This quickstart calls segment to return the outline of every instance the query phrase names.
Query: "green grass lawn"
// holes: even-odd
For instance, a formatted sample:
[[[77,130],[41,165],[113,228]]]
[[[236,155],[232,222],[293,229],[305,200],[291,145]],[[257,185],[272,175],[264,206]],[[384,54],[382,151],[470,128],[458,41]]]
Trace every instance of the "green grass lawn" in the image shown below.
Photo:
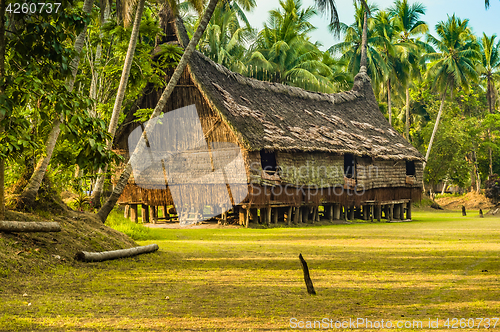
[[[500,317],[499,253],[500,249],[500,218],[478,218],[474,216],[462,217],[459,212],[414,212],[414,223],[371,223],[298,228],[248,229],[170,229],[139,232],[142,238],[152,237],[156,240],[139,241],[142,245],[156,243],[161,247],[159,252],[128,259],[96,263],[61,265],[37,275],[11,275],[0,280],[0,330],[91,331],[264,331],[291,330],[290,319],[310,321],[326,318],[337,320],[365,318],[375,321],[423,321],[423,329],[403,329],[408,330],[427,330],[428,319],[438,319],[442,331],[447,318]],[[318,296],[307,295],[298,256],[300,252],[307,261]]]

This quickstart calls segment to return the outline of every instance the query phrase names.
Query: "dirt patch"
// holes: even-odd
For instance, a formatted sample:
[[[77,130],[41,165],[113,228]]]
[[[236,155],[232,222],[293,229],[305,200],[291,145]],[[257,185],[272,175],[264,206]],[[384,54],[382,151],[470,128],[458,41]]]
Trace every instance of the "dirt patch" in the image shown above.
[[[460,210],[463,205],[468,210],[477,210],[481,209],[484,210],[488,210],[494,207],[490,200],[483,195],[473,192],[468,193],[468,194],[461,196],[446,197],[438,198],[435,200],[439,205],[445,209],[450,210]]]
[[[7,211],[5,220],[20,221],[36,221],[40,222],[53,221],[60,223],[62,231],[57,233],[10,233],[0,232],[0,278],[8,276],[11,272],[36,273],[48,267],[58,264],[78,264],[73,258],[77,252],[82,250],[89,251],[101,251],[121,249],[136,246],[135,242],[125,235],[104,225],[91,214],[69,211],[61,216],[53,216],[49,218],[44,218],[38,215],[26,213]]]

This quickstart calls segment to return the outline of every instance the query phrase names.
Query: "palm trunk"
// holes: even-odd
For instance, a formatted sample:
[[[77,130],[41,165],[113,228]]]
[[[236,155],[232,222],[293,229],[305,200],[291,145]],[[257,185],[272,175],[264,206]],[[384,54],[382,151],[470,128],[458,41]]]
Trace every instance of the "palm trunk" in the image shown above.
[[[410,141],[409,131],[410,127],[410,100],[409,89],[407,86],[406,91],[406,118],[405,131],[407,140]]]
[[[4,95],[4,87],[2,83],[4,82],[5,70],[5,51],[6,47],[5,42],[5,18],[6,0],[0,0],[0,95]],[[0,158],[0,220],[5,219],[5,194],[4,190],[5,186],[5,182],[4,159]],[[4,132],[4,127],[0,126],[0,133]],[[0,115],[0,121],[3,120],[4,115]]]
[[[164,108],[178,81],[187,65],[189,60],[197,45],[209,22],[213,12],[219,0],[210,0],[210,1],[206,8],[205,12],[193,37],[187,46],[183,55],[168,84],[158,102],[150,119],[152,119],[160,115]],[[107,217],[115,205],[128,182],[130,176],[132,171],[132,162],[135,162],[142,151],[142,145],[138,144],[131,156],[114,189],[111,195],[97,214],[97,215],[104,224]],[[143,132],[143,138],[145,138],[147,133],[150,129],[152,122],[149,122]]]
[[[139,30],[143,12],[145,0],[140,0],[137,7],[134,23],[130,40],[125,60],[121,78],[117,93],[110,123],[108,128],[111,138],[107,143],[107,150],[111,149],[119,118],[123,102],[128,81],[139,34]],[[103,187],[105,176],[100,169],[98,177],[92,196],[91,200],[96,208],[100,208],[100,199]]]
[[[46,152],[45,156],[41,158],[26,188],[24,189],[19,198],[19,202],[24,206],[29,206],[33,204],[47,169],[47,167],[50,162],[54,148],[60,133],[60,125],[63,120],[62,117],[57,120],[54,123],[46,143]],[[83,49],[87,26],[86,25],[81,33],[80,33],[75,41],[74,48],[77,54],[70,64],[72,70],[72,74],[67,84],[69,91],[73,91],[73,89],[80,60],[80,55]],[[90,14],[94,0],[85,0],[83,10],[86,14]]]
[[[392,125],[392,109],[391,90],[390,79],[387,80],[387,84],[388,102],[388,110],[389,120],[389,124]]]
[[[440,107],[433,130],[425,158],[423,165],[424,171],[428,160],[434,139],[436,133],[438,128],[439,123],[442,113],[446,97],[446,94],[448,85],[447,85],[442,95]]]
[[[367,68],[367,22],[368,14],[366,10],[365,9],[364,16],[364,20],[362,38],[361,53],[360,68],[365,67],[366,70]]]

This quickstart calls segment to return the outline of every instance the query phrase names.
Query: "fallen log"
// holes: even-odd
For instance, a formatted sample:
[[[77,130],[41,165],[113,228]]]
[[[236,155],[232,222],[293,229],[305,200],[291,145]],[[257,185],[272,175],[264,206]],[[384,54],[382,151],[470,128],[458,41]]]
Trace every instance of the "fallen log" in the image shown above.
[[[122,258],[130,257],[146,253],[157,251],[159,248],[157,244],[151,244],[151,245],[136,247],[132,248],[101,252],[93,252],[81,251],[76,254],[75,259],[80,261],[87,262],[98,262],[115,259]]]
[[[61,232],[61,227],[59,223],[55,222],[30,222],[8,221],[0,221],[0,232],[57,232]]]
[[[299,254],[299,258],[301,262],[303,270],[304,276],[304,280],[307,288],[307,292],[311,295],[316,295],[316,293],[311,279],[309,274],[309,270],[306,262],[301,254]]]

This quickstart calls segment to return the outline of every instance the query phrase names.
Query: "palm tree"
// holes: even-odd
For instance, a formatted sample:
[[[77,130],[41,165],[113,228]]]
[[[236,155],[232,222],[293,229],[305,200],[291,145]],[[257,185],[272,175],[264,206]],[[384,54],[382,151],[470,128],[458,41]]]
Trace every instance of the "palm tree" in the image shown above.
[[[182,74],[189,60],[204,32],[211,18],[213,12],[219,0],[210,0],[206,8],[202,18],[192,38],[187,46],[183,55],[168,84],[158,102],[150,119],[159,116]],[[121,175],[113,192],[102,207],[97,214],[101,221],[104,222],[116,203],[128,182],[132,169],[132,161],[134,161],[140,153],[142,149],[137,149],[130,157],[129,161]],[[332,8],[331,22],[339,21],[337,15],[332,14],[336,12],[334,0],[315,0],[317,5]],[[144,133],[148,131],[148,127],[145,128]]]
[[[408,140],[410,139],[409,133],[410,123],[410,98],[409,89],[413,78],[420,73],[418,66],[418,59],[422,51],[433,52],[429,45],[418,38],[419,36],[428,32],[428,26],[425,22],[420,20],[420,16],[425,15],[425,6],[420,3],[416,3],[409,5],[407,0],[396,0],[393,7],[389,9],[394,18],[394,24],[399,33],[398,43],[405,47],[403,55],[403,59],[408,69],[406,77],[402,80],[405,82],[406,102],[406,114],[405,133]]]
[[[468,20],[461,20],[454,15],[445,22],[443,20],[436,25],[436,29],[439,39],[428,34],[428,41],[436,47],[437,51],[426,55],[423,59],[431,61],[428,68],[427,77],[433,79],[433,87],[437,87],[441,92],[441,101],[440,106],[434,127],[427,150],[424,163],[424,169],[430,153],[435,135],[437,131],[442,113],[448,89],[452,91],[457,87],[461,87],[467,91],[469,81],[477,81],[479,75],[476,69],[476,64],[479,60],[481,56],[478,50],[478,45],[471,31],[468,26]]]
[[[44,177],[61,130],[60,126],[64,119],[61,117],[55,120],[46,142],[46,147],[45,156],[41,157],[27,185],[17,199],[17,205],[27,206],[31,206],[35,200]],[[67,85],[69,90],[72,91],[73,89],[80,60],[80,55],[83,49],[87,26],[85,26],[83,30],[76,39],[74,45],[74,49],[77,54],[70,64],[72,69],[72,74],[68,81]],[[93,0],[85,0],[83,6],[83,12],[88,15],[91,13],[93,2]]]
[[[378,46],[380,46],[381,39],[377,34],[375,30],[375,23],[373,18],[367,18],[366,25],[364,20],[366,11],[364,7],[355,4],[356,11],[355,14],[355,22],[349,26],[343,23],[340,24],[340,28],[344,36],[344,41],[336,44],[329,48],[329,52],[333,54],[339,51],[342,55],[341,59],[348,61],[347,69],[353,76],[357,74],[363,66],[363,54],[365,54],[366,60],[365,68],[375,84],[382,83],[389,69],[386,64],[382,55],[379,51]],[[373,14],[377,9],[373,4],[368,7]],[[363,44],[366,43],[366,50],[367,51],[363,51]],[[363,35],[366,35],[366,42],[364,41]]]
[[[3,85],[5,73],[5,53],[6,49],[5,40],[5,18],[6,0],[0,0],[0,98],[4,93],[4,87]],[[0,157],[0,220],[5,220],[5,196],[4,192],[5,180],[4,176],[5,172],[4,167],[4,159]],[[0,117],[0,121],[2,121],[4,117],[3,113]],[[0,124],[0,134],[4,129]]]
[[[486,96],[487,96],[489,112],[493,115],[496,102],[496,97],[497,91],[495,85],[500,79],[500,42],[495,44],[496,35],[489,37],[483,33],[483,37],[480,44],[481,48],[482,60],[481,58],[480,73],[481,77],[486,80]],[[492,150],[489,146],[489,172],[491,176],[493,173],[493,165]],[[490,133],[488,130],[488,138],[490,138]]]
[[[270,18],[260,33],[247,63],[249,70],[248,75],[260,79],[301,87],[309,90],[325,92],[333,92],[334,88],[327,77],[332,75],[331,68],[322,62],[323,54],[316,45],[310,42],[308,34],[316,28],[309,22],[316,12],[312,7],[301,9],[301,0],[285,0],[279,2],[283,10],[270,10]]]

